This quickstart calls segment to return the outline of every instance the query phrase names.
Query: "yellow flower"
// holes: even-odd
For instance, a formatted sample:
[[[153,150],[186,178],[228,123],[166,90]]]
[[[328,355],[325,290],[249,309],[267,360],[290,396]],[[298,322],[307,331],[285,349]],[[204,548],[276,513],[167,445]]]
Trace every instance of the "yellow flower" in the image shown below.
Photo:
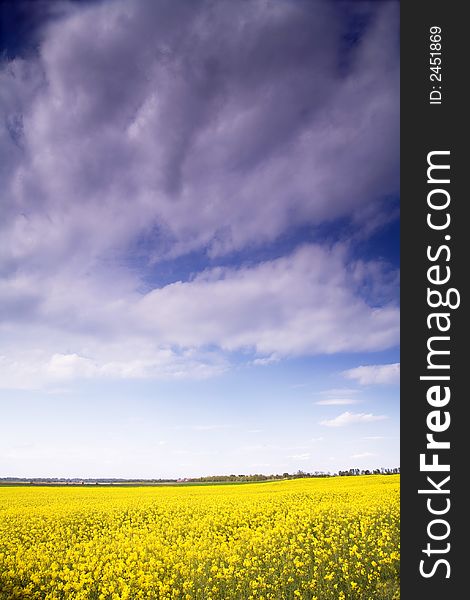
[[[269,600],[301,598],[307,600],[351,600],[355,598],[380,598],[394,600],[399,599],[399,476],[368,476],[347,478],[307,479],[247,485],[90,488],[0,487],[0,600],[35,598],[42,600],[201,600]]]

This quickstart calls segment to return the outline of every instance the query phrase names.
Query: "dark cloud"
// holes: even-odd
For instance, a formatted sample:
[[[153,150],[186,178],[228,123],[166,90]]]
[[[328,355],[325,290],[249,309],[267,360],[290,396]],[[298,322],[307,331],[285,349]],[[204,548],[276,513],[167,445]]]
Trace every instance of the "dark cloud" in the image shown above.
[[[59,353],[81,356],[82,336],[131,336],[134,329],[153,327],[154,344],[219,345],[230,350],[248,346],[266,354],[278,354],[384,348],[397,343],[397,310],[389,302],[396,275],[379,264],[356,261],[350,268],[326,247],[245,271],[210,272],[215,284],[200,280],[151,292],[142,300],[140,269],[195,252],[221,256],[271,243],[295,230],[341,219],[366,235],[389,218],[384,200],[398,189],[398,19],[396,2],[370,3],[351,40],[344,37],[352,17],[335,2],[285,2],[276,0],[175,2],[168,0],[116,1],[89,3],[57,3],[53,17],[39,23],[37,51],[5,59],[0,66],[0,134],[2,209],[0,228],[0,269],[3,276],[3,315],[7,322],[37,318],[41,337],[46,324],[49,330],[75,332]],[[337,329],[332,311],[327,315],[315,298],[317,293],[336,294],[338,310],[353,311],[362,327],[347,338]],[[342,275],[341,287],[329,278],[326,285],[304,272],[312,258],[324,260],[326,270]],[[170,307],[179,302],[185,314],[193,314],[180,295],[199,293],[202,306],[194,305],[194,319],[199,320],[200,334]],[[131,247],[142,249],[137,272],[123,268],[121,261]],[[296,307],[296,297],[273,284],[279,274],[311,304]],[[222,289],[225,297],[217,305],[218,322],[204,307],[212,294]],[[246,319],[254,302],[265,309],[251,311],[261,330],[246,331]],[[316,338],[304,337],[306,314]],[[278,298],[262,296],[271,285]],[[265,289],[254,284],[258,275],[266,283]],[[106,350],[95,350],[107,365]],[[151,350],[141,359],[153,364]],[[362,333],[369,322],[369,335]]]
[[[356,213],[362,205],[380,210],[380,198],[397,186],[398,59],[396,49],[395,4],[379,3],[355,53],[353,64],[345,76],[337,66],[341,52],[341,22],[333,3],[243,2],[140,2],[114,2],[69,9],[66,17],[48,24],[38,58],[12,61],[2,69],[3,150],[10,159],[6,169],[5,203],[10,207],[21,205],[30,218],[46,213],[72,237],[87,238],[87,245],[101,252],[105,244],[125,243],[155,224],[171,243],[174,255],[206,246],[215,254],[274,239],[293,225],[318,222]],[[89,223],[89,211],[95,211],[94,223]]]

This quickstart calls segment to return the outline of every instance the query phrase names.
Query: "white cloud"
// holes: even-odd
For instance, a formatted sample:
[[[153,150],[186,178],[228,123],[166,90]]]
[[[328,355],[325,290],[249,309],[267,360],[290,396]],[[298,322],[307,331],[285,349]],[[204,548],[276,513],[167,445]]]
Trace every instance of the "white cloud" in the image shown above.
[[[221,372],[229,366],[228,352],[249,351],[265,357],[267,362],[288,356],[381,350],[399,343],[399,310],[393,303],[378,307],[369,305],[360,293],[360,281],[350,275],[355,266],[350,260],[346,246],[324,247],[310,243],[285,257],[246,267],[209,269],[186,282],[178,282],[146,292],[137,291],[138,279],[115,269],[106,274],[99,270],[94,277],[74,277],[69,268],[48,277],[30,273],[2,282],[3,298],[17,297],[12,301],[15,311],[9,309],[2,327],[2,354],[9,357],[0,364],[7,382],[15,379],[23,386],[26,372],[34,379],[52,380],[83,377],[203,377]]]
[[[385,415],[376,415],[369,413],[352,413],[347,411],[334,418],[321,421],[320,424],[325,426],[332,427],[341,427],[350,425],[354,424],[375,422],[389,418]]]
[[[48,372],[53,378],[64,379],[71,379],[77,377],[89,377],[95,375],[99,370],[96,364],[94,364],[92,360],[75,354],[54,354],[47,365],[46,368]]]
[[[278,362],[279,362],[280,358],[274,354],[270,355],[272,356],[269,356],[261,358],[257,358],[252,361],[253,366],[254,365],[261,366],[265,366],[270,364],[274,364]]]
[[[315,245],[306,245],[289,256],[240,269],[215,269],[206,271],[188,282],[178,282],[150,292],[134,307],[136,319],[157,337],[166,343],[184,346],[217,345],[228,351],[246,348],[270,356],[274,353],[278,356],[384,349],[398,343],[399,312],[397,307],[391,303],[380,308],[369,306],[359,294],[356,284],[351,278],[346,249],[340,245],[330,249]]]
[[[297,460],[304,461],[308,460],[311,458],[311,454],[309,453],[303,453],[301,454],[291,455],[289,458],[293,460]]]
[[[176,353],[169,349],[149,348],[143,340],[141,348],[133,348],[132,342],[127,349],[115,348],[108,344],[93,344],[86,349],[94,354],[93,359],[75,354],[64,354],[54,353],[46,346],[40,350],[31,350],[17,357],[11,356],[0,356],[0,388],[33,390],[52,386],[51,390],[55,390],[58,384],[79,379],[99,378],[118,379],[133,379],[156,378],[165,380],[170,379],[203,379],[215,376],[226,370],[227,365],[223,358],[213,354],[189,352]],[[71,344],[71,338],[67,337],[65,344]]]
[[[362,366],[344,371],[343,375],[349,379],[355,380],[361,385],[394,384],[398,384],[400,380],[400,363],[391,363],[393,364],[374,365]]]

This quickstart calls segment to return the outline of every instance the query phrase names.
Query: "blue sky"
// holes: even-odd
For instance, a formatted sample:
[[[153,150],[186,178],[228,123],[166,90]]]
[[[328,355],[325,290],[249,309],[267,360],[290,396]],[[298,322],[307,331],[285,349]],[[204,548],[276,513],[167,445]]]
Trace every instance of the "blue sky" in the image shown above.
[[[399,220],[398,129],[399,105],[398,3],[369,3],[260,1],[238,2],[108,2],[40,3],[35,12],[4,15],[0,73],[2,221],[0,225],[0,396],[3,424],[0,445],[0,476],[179,477],[227,473],[271,473],[399,466]]]

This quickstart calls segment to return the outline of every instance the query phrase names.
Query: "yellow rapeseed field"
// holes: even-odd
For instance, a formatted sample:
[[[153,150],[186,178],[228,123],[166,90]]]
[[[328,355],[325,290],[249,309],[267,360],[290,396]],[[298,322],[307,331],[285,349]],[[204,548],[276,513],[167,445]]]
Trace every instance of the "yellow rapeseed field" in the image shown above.
[[[243,600],[293,599],[326,600],[394,600],[399,598],[399,476],[363,476],[322,479],[306,479],[242,485],[151,487],[0,487],[0,600],[19,598],[116,600],[120,599]]]

